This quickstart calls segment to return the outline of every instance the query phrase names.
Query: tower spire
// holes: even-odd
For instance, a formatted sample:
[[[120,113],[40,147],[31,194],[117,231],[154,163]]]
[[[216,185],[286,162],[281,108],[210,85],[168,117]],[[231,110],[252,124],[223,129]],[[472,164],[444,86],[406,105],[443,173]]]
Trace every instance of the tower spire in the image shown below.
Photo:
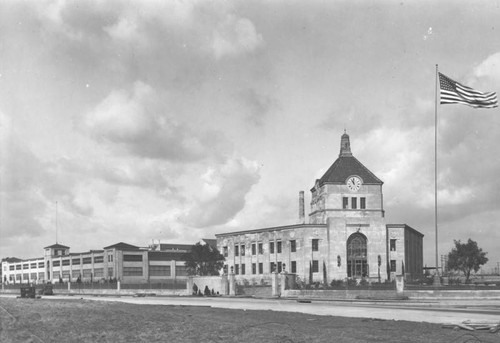
[[[352,152],[351,152],[349,135],[346,133],[346,129],[344,129],[344,133],[341,137],[341,144],[339,157],[350,156],[352,156]]]

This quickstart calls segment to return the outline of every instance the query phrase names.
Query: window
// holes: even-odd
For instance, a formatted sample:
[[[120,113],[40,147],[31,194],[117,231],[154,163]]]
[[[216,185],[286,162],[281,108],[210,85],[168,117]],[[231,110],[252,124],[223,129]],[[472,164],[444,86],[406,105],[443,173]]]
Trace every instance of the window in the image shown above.
[[[252,251],[252,255],[256,255],[256,244],[254,243],[253,242],[251,247]]]
[[[235,250],[235,256],[239,256],[239,245],[236,245],[234,246]]]
[[[62,265],[65,266],[69,266],[70,264],[70,259],[65,259],[62,261]]]
[[[276,270],[276,264],[274,262],[270,262],[270,272],[275,272]]]
[[[98,278],[96,277],[103,278],[104,276],[104,268],[95,268],[94,271],[94,277]]]
[[[76,258],[72,259],[72,264],[75,265],[80,265],[81,263],[81,259],[79,258]]]
[[[38,268],[44,268],[44,262],[39,262],[38,264]]]
[[[81,275],[85,278],[89,278],[92,277],[92,270],[90,269],[83,269],[83,275]]]
[[[258,268],[259,274],[263,274],[263,263],[259,263],[258,266]]]
[[[23,280],[29,280],[29,273],[23,273]]]
[[[224,274],[228,274],[228,265],[225,265],[224,264],[223,269]]]
[[[357,198],[353,197],[351,199],[351,205],[352,209],[357,209]]]
[[[175,268],[175,275],[178,276],[186,276],[188,275],[187,271],[187,267],[183,265],[176,265]]]
[[[366,209],[366,199],[365,197],[361,197],[360,200],[360,208],[362,209]]]
[[[39,274],[38,272],[38,279],[43,280],[44,280],[44,272],[40,272]]]
[[[348,207],[348,197],[343,197],[343,209],[347,209]]]
[[[297,272],[296,269],[296,261],[291,261],[291,273],[295,273]]]
[[[252,263],[252,274],[257,274],[257,268],[256,263]]]
[[[292,252],[296,252],[296,240],[291,240],[290,243],[290,251]]]
[[[113,262],[113,256],[111,252],[109,255],[108,253],[108,262]]]
[[[104,259],[104,257],[102,256],[95,256],[94,259],[94,263],[102,263]],[[141,259],[142,261],[142,258]]]
[[[37,266],[36,261],[35,263],[31,263],[30,266],[30,268],[37,268]]]
[[[390,239],[390,251],[396,251],[396,239]]]
[[[390,263],[390,271],[392,272],[396,272],[396,260],[391,260]]]
[[[108,277],[111,277],[109,278],[113,277],[113,268],[108,268]]]
[[[20,264],[16,265],[16,270],[21,270],[22,266],[23,265]]]
[[[318,272],[319,272],[319,265],[318,260],[313,260],[312,263],[312,271],[313,273]]]
[[[123,267],[123,276],[143,276],[143,268],[141,267]],[[140,255],[129,255],[132,256],[139,256],[143,257]],[[84,272],[85,274],[85,269]],[[124,256],[126,256],[125,254]]]
[[[132,262],[142,262],[142,255],[123,255],[123,261]]]
[[[55,271],[54,273],[53,271],[53,277],[51,278],[55,279],[59,279],[60,275],[60,272],[59,271]]]
[[[244,275],[245,275],[245,264],[241,264],[241,274]]]
[[[258,243],[258,252],[259,254],[263,254],[263,243]]]
[[[61,266],[60,265],[60,261],[58,260],[54,261],[53,262],[53,267]]]
[[[277,265],[278,273],[281,273],[282,271],[282,262],[278,262]]]
[[[270,250],[270,254],[273,254],[274,252],[274,242],[270,242],[269,244]]]
[[[318,251],[319,249],[319,239],[312,239],[312,251]]]
[[[282,253],[282,243],[283,242],[279,241],[277,243],[277,253]]]
[[[24,266],[21,268],[25,269],[29,269],[29,264],[27,263],[22,265]]]
[[[224,257],[228,257],[228,248],[229,247],[225,246],[223,248],[223,255]]]
[[[90,257],[86,257],[82,259],[83,264],[91,264],[92,262],[92,258]],[[124,257],[127,256],[129,255],[124,255]]]
[[[152,276],[171,276],[171,269],[169,265],[168,266],[152,265],[154,266],[149,266],[149,275]],[[109,274],[109,270],[108,268],[108,272]]]
[[[13,271],[15,268],[15,266],[14,265],[10,265],[9,268],[9,270]]]
[[[240,249],[241,255],[241,256],[245,256],[245,245],[241,245]]]
[[[234,269],[235,274],[238,275],[239,273],[239,265],[237,264],[235,264]]]

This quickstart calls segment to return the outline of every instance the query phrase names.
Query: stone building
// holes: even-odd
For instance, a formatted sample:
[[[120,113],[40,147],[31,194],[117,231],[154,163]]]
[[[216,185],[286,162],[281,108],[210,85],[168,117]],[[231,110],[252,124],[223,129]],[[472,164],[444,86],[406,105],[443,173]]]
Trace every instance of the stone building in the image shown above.
[[[383,203],[382,181],[352,155],[348,134],[344,133],[341,138],[340,155],[321,178],[316,180],[311,192],[311,210],[309,216],[309,223],[305,223],[303,191],[299,193],[299,224],[216,234],[217,246],[226,258],[226,269],[232,268],[239,279],[257,283],[266,281],[273,270],[280,272],[284,269],[288,272],[295,273],[306,281],[322,282],[348,278],[366,278],[372,281],[383,281],[397,274],[405,274],[406,278],[419,278],[422,273],[423,253],[422,234],[405,224],[386,224]]]

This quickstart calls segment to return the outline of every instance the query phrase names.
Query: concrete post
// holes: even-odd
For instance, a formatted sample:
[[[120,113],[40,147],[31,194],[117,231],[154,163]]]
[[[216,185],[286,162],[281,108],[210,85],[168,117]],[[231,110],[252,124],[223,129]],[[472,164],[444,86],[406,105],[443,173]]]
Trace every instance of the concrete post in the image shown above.
[[[117,291],[120,292],[121,288],[121,282],[119,281],[117,281]]]
[[[235,277],[234,273],[230,273],[229,276],[229,295],[231,296],[235,296],[236,294],[236,288]]]
[[[187,295],[192,295],[193,291],[193,287],[194,283],[193,277],[189,277],[186,284],[186,291]]]
[[[71,290],[71,282],[68,282],[67,289],[68,287],[68,292],[72,291]]]
[[[228,279],[227,275],[222,275],[221,278],[221,285],[220,289],[221,289],[220,295],[227,295],[229,294],[228,289]]]
[[[404,290],[404,279],[403,275],[397,275],[395,279],[396,281],[396,291],[398,295],[403,294]]]
[[[287,274],[286,272],[282,272],[280,275],[281,282],[280,287],[280,293],[281,295],[285,294],[285,291],[287,283]]]
[[[279,275],[275,270],[271,275],[272,283],[272,296],[280,296],[279,281],[278,279]]]

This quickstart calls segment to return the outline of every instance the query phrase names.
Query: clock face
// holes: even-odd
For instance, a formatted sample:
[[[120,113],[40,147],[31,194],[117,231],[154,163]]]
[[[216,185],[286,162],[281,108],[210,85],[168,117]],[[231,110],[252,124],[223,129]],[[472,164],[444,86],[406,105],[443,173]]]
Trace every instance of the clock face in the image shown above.
[[[347,187],[352,191],[358,191],[360,188],[362,184],[362,183],[361,179],[355,176],[354,176],[347,178]]]

